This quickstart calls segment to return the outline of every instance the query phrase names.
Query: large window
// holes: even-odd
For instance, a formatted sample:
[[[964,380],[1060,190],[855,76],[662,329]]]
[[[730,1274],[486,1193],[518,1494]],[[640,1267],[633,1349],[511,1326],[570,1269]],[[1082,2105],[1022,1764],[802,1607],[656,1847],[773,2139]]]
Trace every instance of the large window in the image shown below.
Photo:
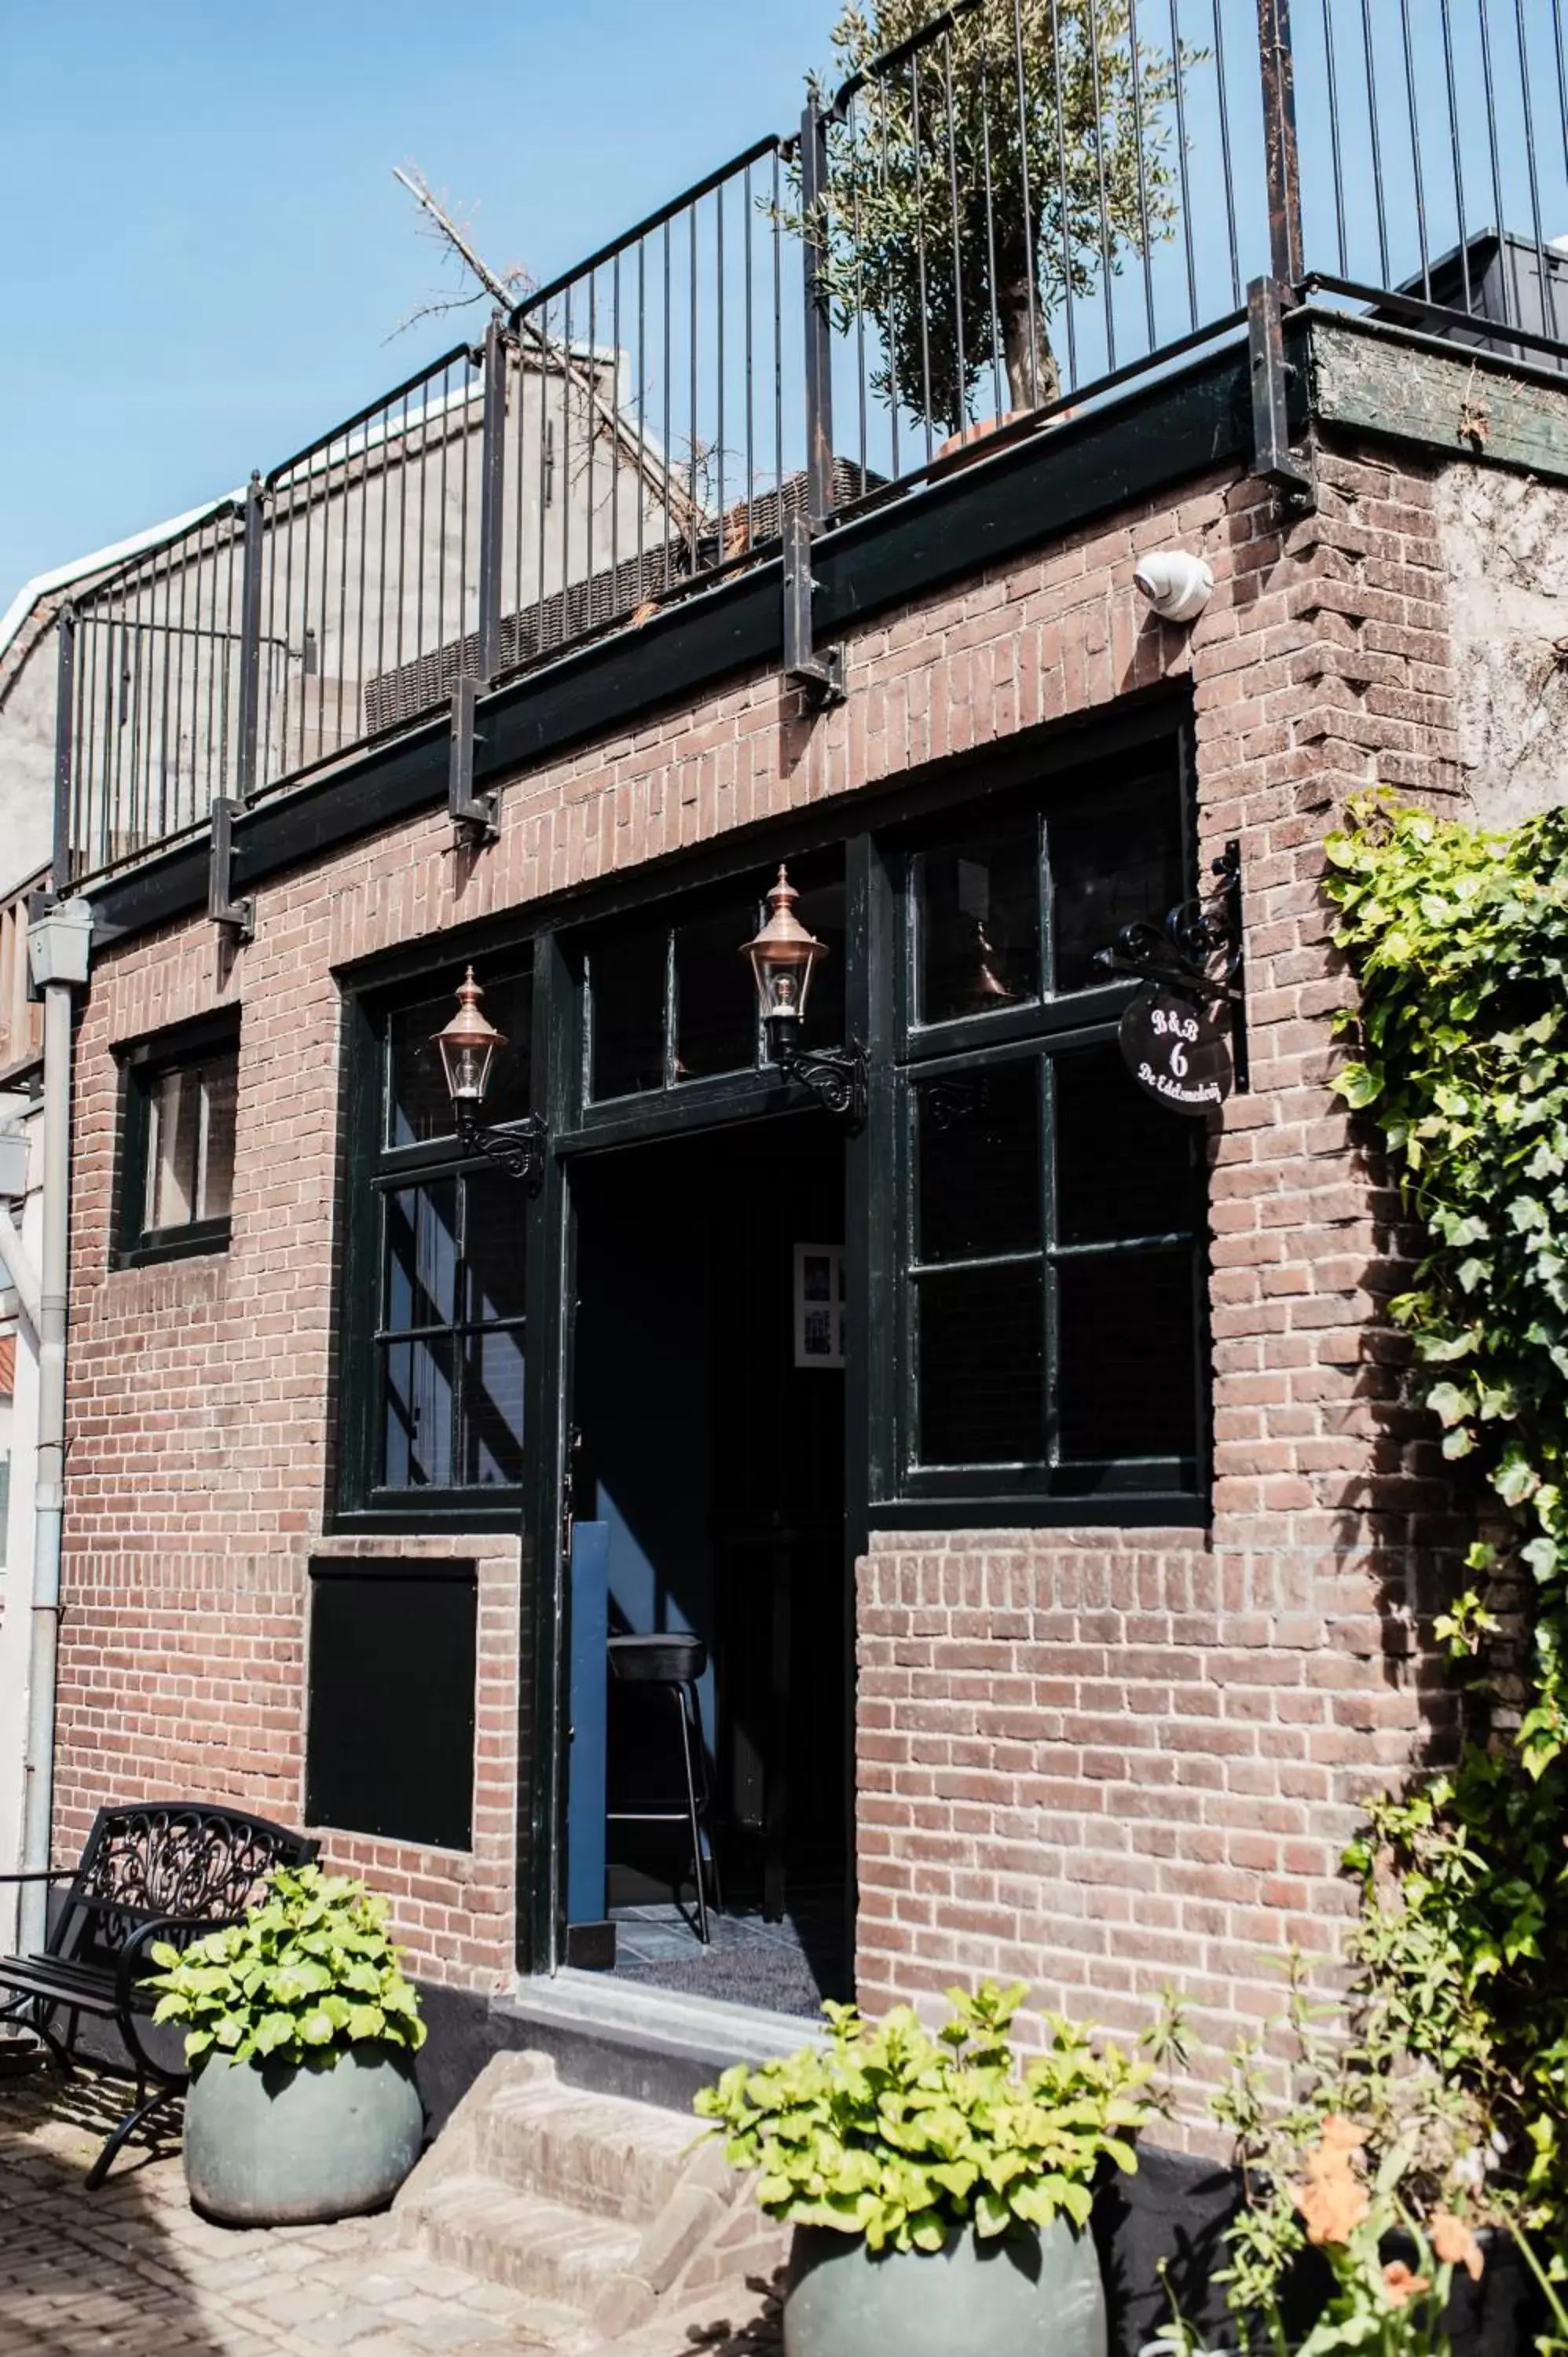
[[[115,1259],[126,1265],[224,1249],[230,1241],[236,1133],[239,1048],[237,1017],[226,1013],[177,1031],[156,1035],[123,1051],[124,1091],[121,1153],[116,1211]]]
[[[425,1509],[481,1524],[500,1509],[514,1512],[522,1482],[526,1194],[513,1178],[459,1149],[434,1037],[453,1014],[456,971],[448,986],[358,1011],[365,1028],[350,1192],[342,1509],[401,1519]],[[529,1110],[531,986],[513,970],[480,971],[485,1013],[508,1040],[496,1059],[484,1115],[501,1124]]]
[[[897,1463],[903,1499],[1059,1498],[1196,1495],[1202,1453],[1203,1126],[1155,1105],[1133,1083],[1114,1039],[1124,993],[1094,966],[1094,953],[1133,918],[1161,913],[1184,896],[1186,869],[1178,780],[1173,762],[1069,793],[1015,801],[911,844],[902,858],[902,990],[895,1102],[901,1211]]]
[[[535,1275],[545,1289],[525,1303],[525,1237],[532,1222],[569,1222],[600,1154],[789,1110],[843,1168],[843,1221],[808,1232],[845,1249],[845,1445],[864,1490],[855,1514],[888,1527],[1196,1519],[1208,1475],[1206,1297],[1208,1125],[1150,1100],[1131,1074],[1117,1044],[1133,986],[1096,963],[1122,927],[1161,915],[1192,893],[1197,879],[1186,773],[1175,734],[1067,770],[957,772],[938,800],[939,780],[920,780],[892,815],[866,809],[845,844],[782,838],[801,914],[832,952],[811,985],[805,1044],[868,1041],[870,1087],[865,1126],[851,1134],[769,1063],[746,958],[779,850],[737,845],[736,868],[639,903],[618,877],[612,901],[563,915],[559,938],[510,942],[475,959],[486,1013],[510,1044],[495,1059],[485,1117],[497,1125],[550,1106],[553,1179],[532,1211],[529,1192],[480,1157],[463,1153],[432,1039],[451,1016],[464,963],[354,997],[335,1513],[342,1527],[516,1529],[532,1516],[546,1533],[559,1512],[553,1469],[570,1426],[571,1225],[539,1224]],[[548,1422],[525,1451],[525,1309],[548,1356],[528,1395]],[[672,1249],[654,1223],[634,1246],[655,1257]],[[529,1066],[536,1032],[549,1075]]]

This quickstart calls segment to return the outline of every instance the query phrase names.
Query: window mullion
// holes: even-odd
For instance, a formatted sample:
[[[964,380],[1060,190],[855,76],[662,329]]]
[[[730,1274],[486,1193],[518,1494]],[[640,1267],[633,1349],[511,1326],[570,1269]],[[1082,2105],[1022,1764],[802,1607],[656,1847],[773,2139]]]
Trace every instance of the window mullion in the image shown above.
[[[1042,1311],[1044,1322],[1041,1367],[1046,1461],[1054,1472],[1060,1460],[1059,1366],[1059,1323],[1056,1259],[1058,1228],[1056,1175],[1056,1070],[1054,1058],[1047,1052],[1042,1057],[1039,1091],[1042,1278]],[[1048,941],[1042,933],[1042,957],[1049,954]]]
[[[678,1058],[677,1025],[679,1020],[675,963],[675,927],[666,928],[665,946],[663,1018],[663,1079],[666,1091],[673,1089],[677,1083]]]

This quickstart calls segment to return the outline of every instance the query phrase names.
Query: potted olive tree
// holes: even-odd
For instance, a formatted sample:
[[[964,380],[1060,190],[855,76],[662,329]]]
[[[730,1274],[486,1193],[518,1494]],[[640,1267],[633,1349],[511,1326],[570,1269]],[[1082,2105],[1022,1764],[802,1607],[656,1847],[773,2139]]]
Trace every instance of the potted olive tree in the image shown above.
[[[1028,1992],[985,1983],[975,1995],[950,1990],[951,2019],[933,2037],[908,2007],[868,2025],[853,2007],[828,2005],[829,2040],[759,2068],[738,2064],[696,2099],[736,2167],[755,2171],[761,2209],[795,2228],[784,2310],[786,2357],[960,2357],[970,2350],[998,2357],[1105,2357],[1107,2316],[1098,2259],[1088,2228],[1096,2178],[1108,2166],[1134,2169],[1133,2137],[1159,2105],[1149,2089],[1155,2063],[1049,2015],[1046,2050],[1021,2067],[1009,2042],[1013,2019]],[[1169,2009],[1143,2043],[1169,2050],[1176,2029]]]
[[[157,2021],[187,2024],[186,2053],[194,2075],[186,2106],[184,2157],[191,2201],[200,2212],[221,2222],[252,2224],[317,2222],[360,2213],[389,2201],[418,2158],[424,2111],[413,2080],[411,2060],[426,2035],[415,1991],[404,1975],[387,1930],[386,1904],[359,1882],[307,1866],[272,1874],[263,1900],[238,1924],[218,1930],[179,1951],[166,1943],[155,1947]]]
[[[880,349],[869,381],[878,394],[948,432],[944,454],[1058,400],[1063,387],[1049,322],[1071,302],[1112,301],[1111,281],[1125,263],[1173,234],[1180,220],[1176,56],[1157,44],[1127,0],[988,0],[942,19],[928,0],[847,0],[832,37],[837,68],[855,88],[852,114],[829,125],[825,186],[817,210],[800,202],[780,218],[817,246],[820,293],[840,334],[868,324]],[[986,388],[1006,396],[1002,414],[976,418]],[[1181,67],[1197,63],[1200,53],[1183,49]]]

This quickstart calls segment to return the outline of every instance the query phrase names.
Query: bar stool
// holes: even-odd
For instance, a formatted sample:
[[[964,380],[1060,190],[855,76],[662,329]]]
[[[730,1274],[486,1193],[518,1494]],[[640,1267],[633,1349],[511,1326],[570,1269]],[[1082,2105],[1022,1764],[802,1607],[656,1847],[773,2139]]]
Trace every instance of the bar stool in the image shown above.
[[[711,1801],[698,1683],[707,1665],[707,1645],[703,1639],[686,1633],[619,1635],[607,1639],[611,1676],[618,1681],[659,1687],[670,1693],[680,1724],[686,1798],[685,1809],[635,1808],[607,1812],[607,1822],[686,1824],[690,1829],[700,1942],[707,1945],[711,1939],[706,1878],[713,1876],[713,1910],[722,1913],[722,1893],[710,1834]]]

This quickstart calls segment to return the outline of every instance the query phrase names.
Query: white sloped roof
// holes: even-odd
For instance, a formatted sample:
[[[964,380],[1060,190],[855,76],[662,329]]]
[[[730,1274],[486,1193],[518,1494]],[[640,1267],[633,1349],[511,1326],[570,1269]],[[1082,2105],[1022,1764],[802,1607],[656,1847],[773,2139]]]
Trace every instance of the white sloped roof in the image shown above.
[[[172,537],[243,495],[243,490],[205,502],[198,508],[165,521],[88,555],[32,577],[25,584],[0,618],[0,660],[4,657],[27,618],[42,597],[70,587],[72,583],[95,576],[112,566]]]

